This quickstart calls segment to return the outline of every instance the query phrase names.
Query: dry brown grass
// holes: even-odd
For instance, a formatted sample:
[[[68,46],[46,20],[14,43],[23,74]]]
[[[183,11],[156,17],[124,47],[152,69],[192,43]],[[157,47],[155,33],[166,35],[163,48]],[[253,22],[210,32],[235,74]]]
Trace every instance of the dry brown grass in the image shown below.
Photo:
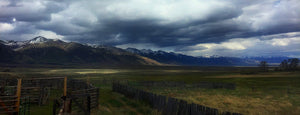
[[[144,60],[146,61],[142,64],[151,65],[165,65],[163,64],[158,62],[152,59],[146,57],[140,56],[138,56]]]
[[[184,94],[186,95],[182,97],[179,95],[175,97],[179,98],[202,105],[204,105],[210,107],[218,108],[221,111],[228,111],[235,112],[252,115],[263,115],[286,114],[284,113],[293,114],[299,114],[300,108],[298,107],[293,107],[292,103],[291,103],[285,98],[289,98],[287,96],[283,97],[282,98],[281,100],[273,99],[274,98],[270,95],[263,98],[246,97],[242,97],[227,95],[209,95],[197,92],[193,92],[193,93],[187,95],[191,95],[190,96],[186,96],[187,94]]]
[[[227,75],[213,76],[214,77],[208,76],[211,78],[250,78],[265,77],[284,77],[282,76],[287,77],[299,77],[299,75],[293,73],[296,73],[294,72],[281,72],[279,73],[272,73],[262,74],[246,75],[237,74],[233,75]]]
[[[201,105],[209,107],[217,108],[221,112],[227,111],[232,112],[241,113],[247,115],[300,115],[300,106],[291,101],[292,96],[296,97],[300,97],[300,94],[282,94],[282,96],[273,96],[273,94],[268,94],[262,91],[258,91],[251,93],[240,95],[230,93],[226,94],[225,91],[218,90],[212,91],[213,90],[194,89],[188,90],[176,89],[170,88],[172,89],[154,90],[154,92],[171,97],[175,97],[176,98],[185,100],[191,103],[195,103]],[[236,91],[231,91],[234,92]],[[298,99],[300,98],[295,98]]]
[[[300,76],[299,72],[271,72],[267,73],[260,73],[253,75],[243,75],[237,74],[227,75],[205,76],[203,80],[211,80],[214,82],[232,82],[237,84],[237,90],[215,89],[206,89],[196,88],[192,89],[163,87],[155,88],[143,88],[151,92],[154,92],[163,95],[167,95],[167,96],[185,100],[191,103],[195,103],[206,106],[219,109],[220,112],[225,111],[241,113],[247,115],[300,115],[300,91],[299,84]]]

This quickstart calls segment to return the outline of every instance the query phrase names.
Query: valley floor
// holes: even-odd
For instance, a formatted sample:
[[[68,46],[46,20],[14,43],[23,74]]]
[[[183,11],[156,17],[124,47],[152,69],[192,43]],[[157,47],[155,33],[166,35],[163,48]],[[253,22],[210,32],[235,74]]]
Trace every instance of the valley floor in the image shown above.
[[[92,110],[93,114],[139,114],[161,114],[158,112],[150,108],[146,103],[140,102],[127,98],[120,94],[111,91],[111,80],[119,80],[135,87],[159,94],[185,100],[191,103],[195,103],[206,106],[216,108],[220,110],[252,115],[258,115],[289,114],[296,115],[300,114],[300,72],[257,72],[257,68],[229,67],[177,67],[164,68],[158,67],[149,68],[131,69],[71,69],[49,68],[36,69],[32,68],[0,68],[0,71],[6,70],[8,72],[0,72],[0,73],[0,77],[5,77],[9,76],[16,77],[42,77],[65,76],[72,77],[85,80],[89,79],[91,83],[100,88],[100,97],[99,101],[100,105],[98,109]],[[224,89],[214,89],[192,88],[168,87],[148,87],[136,85],[136,83],[142,81],[170,81],[183,82],[190,84],[201,82],[211,82],[232,83],[236,84],[236,90]],[[49,105],[41,106],[32,106],[32,114],[51,113],[51,102]]]

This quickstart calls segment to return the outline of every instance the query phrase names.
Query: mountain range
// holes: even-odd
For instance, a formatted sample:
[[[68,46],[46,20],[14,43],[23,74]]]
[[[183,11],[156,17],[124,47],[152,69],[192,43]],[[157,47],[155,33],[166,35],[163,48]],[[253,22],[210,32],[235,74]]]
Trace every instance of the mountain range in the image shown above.
[[[162,65],[154,60],[128,52],[124,50],[118,48],[112,47],[99,47],[97,48],[82,44],[73,42],[66,42],[59,40],[48,39],[40,36],[33,39],[25,41],[2,41],[0,48],[1,57],[0,59],[0,63],[11,64],[31,64],[54,65],[85,65],[108,66],[119,66],[142,65]]]
[[[133,53],[153,59],[161,63],[169,64],[173,65],[177,65],[196,66],[240,66],[246,66],[257,65],[258,62],[255,60],[251,59],[247,59],[231,57],[196,57],[180,54],[175,53],[171,52],[167,52],[159,50],[160,51],[153,51],[148,49],[144,49],[140,50],[133,48],[127,48],[126,50]]]
[[[205,57],[201,56],[197,57],[180,54],[172,52],[167,52],[159,50],[160,51],[154,51],[147,49],[141,49],[141,50],[134,48],[127,48],[126,50],[129,52],[133,53],[153,59],[161,63],[175,65],[199,66],[257,66],[260,62],[261,61],[265,61],[270,65],[279,65],[283,60],[290,59],[290,57],[281,56],[273,57],[231,57],[215,56]]]
[[[116,66],[149,65],[173,65],[196,66],[257,66],[260,61],[266,61],[269,63],[279,63],[283,60],[289,57],[243,57],[245,58],[215,56],[211,57],[195,57],[176,53],[172,52],[160,51],[154,51],[147,49],[141,49],[131,48],[123,49],[111,46],[97,45],[82,44],[74,42],[65,42],[61,40],[57,39],[48,39],[42,36],[38,36],[30,40],[22,41],[12,41],[14,40],[6,41],[0,41],[0,64],[10,64],[23,65],[25,64],[34,65],[38,64],[43,65],[75,65]]]

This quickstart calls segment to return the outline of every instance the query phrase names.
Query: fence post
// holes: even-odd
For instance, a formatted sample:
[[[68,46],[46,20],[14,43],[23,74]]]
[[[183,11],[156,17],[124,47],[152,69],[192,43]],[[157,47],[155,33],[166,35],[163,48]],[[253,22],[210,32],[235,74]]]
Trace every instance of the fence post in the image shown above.
[[[30,97],[27,97],[27,111],[28,115],[30,115]]]
[[[52,108],[53,115],[56,115],[57,102],[57,100],[54,100],[53,103],[53,110]]]
[[[0,93],[3,94],[4,94],[5,90],[6,83],[6,79],[5,81],[2,85],[1,83],[0,89]]]
[[[63,103],[63,113],[66,114],[70,114],[72,110],[71,107],[72,103],[72,99],[70,98],[66,98]]]
[[[62,99],[63,97],[63,113],[71,113],[71,105],[72,101],[71,98],[67,98],[67,77],[64,77],[64,91]]]
[[[63,96],[67,96],[67,77],[64,77],[64,92]]]
[[[21,89],[22,79],[20,78],[18,79],[17,90],[16,94],[17,98],[16,107],[15,111],[18,113],[19,113],[20,103],[21,93]]]
[[[91,105],[91,98],[89,94],[87,97],[87,111],[88,115],[90,115]]]
[[[97,104],[96,107],[100,106],[99,105],[99,94],[100,96],[99,92],[99,88],[97,88],[97,92],[96,99],[97,102],[95,103]]]
[[[90,76],[88,76],[87,79],[87,88],[89,88],[90,84]]]

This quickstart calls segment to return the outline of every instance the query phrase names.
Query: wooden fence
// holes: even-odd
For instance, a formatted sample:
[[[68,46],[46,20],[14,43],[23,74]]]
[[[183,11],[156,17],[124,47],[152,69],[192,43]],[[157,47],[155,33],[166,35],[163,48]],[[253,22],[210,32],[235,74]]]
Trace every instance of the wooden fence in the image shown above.
[[[20,97],[24,98],[29,97],[30,98],[26,98],[31,104],[36,104],[41,105],[45,104],[49,101],[48,99],[50,95],[51,90],[59,90],[63,91],[64,87],[64,82],[65,78],[63,77],[53,77],[49,78],[31,78],[21,79],[22,83],[20,86]],[[74,102],[73,104],[81,105],[85,105],[86,110],[88,110],[99,107],[98,106],[99,92],[99,88],[94,87],[86,81],[82,80],[72,79],[68,79],[67,82],[66,89],[68,93],[68,97],[72,97],[72,98]],[[0,105],[0,114],[4,113],[8,113],[8,114],[16,112],[18,105],[17,107],[17,102],[20,103],[20,99],[16,99],[17,89],[17,85],[18,81],[17,79],[7,78],[0,78]],[[61,105],[56,107],[61,108]],[[75,112],[76,108],[75,108],[73,109]],[[77,108],[80,111],[81,108]],[[28,105],[28,103],[25,104]],[[23,103],[24,105],[24,100]]]
[[[220,89],[218,88],[229,89],[234,90],[236,87],[237,86],[233,83],[228,83],[212,82],[201,82],[189,84],[187,84],[183,82],[167,81],[142,81],[140,82],[136,82],[138,83],[137,85],[149,87],[173,87],[190,88],[198,88],[215,89]]]
[[[87,81],[75,79],[69,79],[67,83],[67,94],[63,97],[59,99],[54,100],[53,109],[53,113],[54,115],[59,113],[60,112],[66,113],[79,114],[90,115],[90,110],[98,107],[99,93],[99,88],[97,88],[87,82]]]
[[[15,96],[0,96],[0,114],[12,114],[17,113],[16,109],[17,107],[16,102],[18,101],[17,98],[19,97]]]
[[[90,99],[90,102],[91,100],[90,107],[93,108],[97,108],[98,106],[99,92],[99,88],[96,88],[92,87],[94,88],[84,89],[80,90],[72,91],[71,95],[75,98],[79,98],[83,96],[86,96],[87,99],[89,95]]]
[[[200,82],[188,84],[184,82],[172,81],[130,81],[125,80],[121,81],[117,81],[120,82],[123,84],[128,84],[136,86],[151,87],[170,87],[183,88],[187,89],[188,88],[197,88],[214,89],[221,89],[219,88],[226,89],[234,90],[236,89],[236,85],[235,83],[231,83],[213,82]],[[117,80],[109,79],[103,79],[98,81],[98,83],[104,84],[107,85],[113,84],[112,83]]]
[[[54,78],[32,78],[22,79],[21,92],[21,97],[30,97],[30,102],[33,104],[37,104],[42,105],[46,103],[50,94],[50,90],[53,89],[61,89],[63,86],[63,78],[61,77],[58,77]],[[1,95],[5,95],[10,96],[8,95],[16,94],[17,89],[16,88],[17,83],[15,82],[17,81],[16,79],[8,78],[1,78],[0,81],[0,91]]]
[[[22,79],[15,80],[9,79],[4,79],[6,80],[0,79],[0,87],[0,114],[4,114],[13,115],[17,114],[22,115],[28,115],[30,114],[29,109],[30,102],[29,97],[21,97],[21,87]],[[17,85],[18,86],[11,86],[9,85],[14,85],[15,82]],[[17,80],[17,83],[16,82]]]
[[[117,82],[114,82],[112,88],[114,92],[117,92],[123,94],[127,97],[132,98],[138,100],[144,101],[147,103],[149,103],[152,108],[156,109],[161,112],[165,115],[242,115],[239,113],[223,112],[219,112],[218,109],[208,107],[192,103],[190,104],[183,100],[175,99],[175,98],[158,95],[131,87],[127,85],[123,85]]]

